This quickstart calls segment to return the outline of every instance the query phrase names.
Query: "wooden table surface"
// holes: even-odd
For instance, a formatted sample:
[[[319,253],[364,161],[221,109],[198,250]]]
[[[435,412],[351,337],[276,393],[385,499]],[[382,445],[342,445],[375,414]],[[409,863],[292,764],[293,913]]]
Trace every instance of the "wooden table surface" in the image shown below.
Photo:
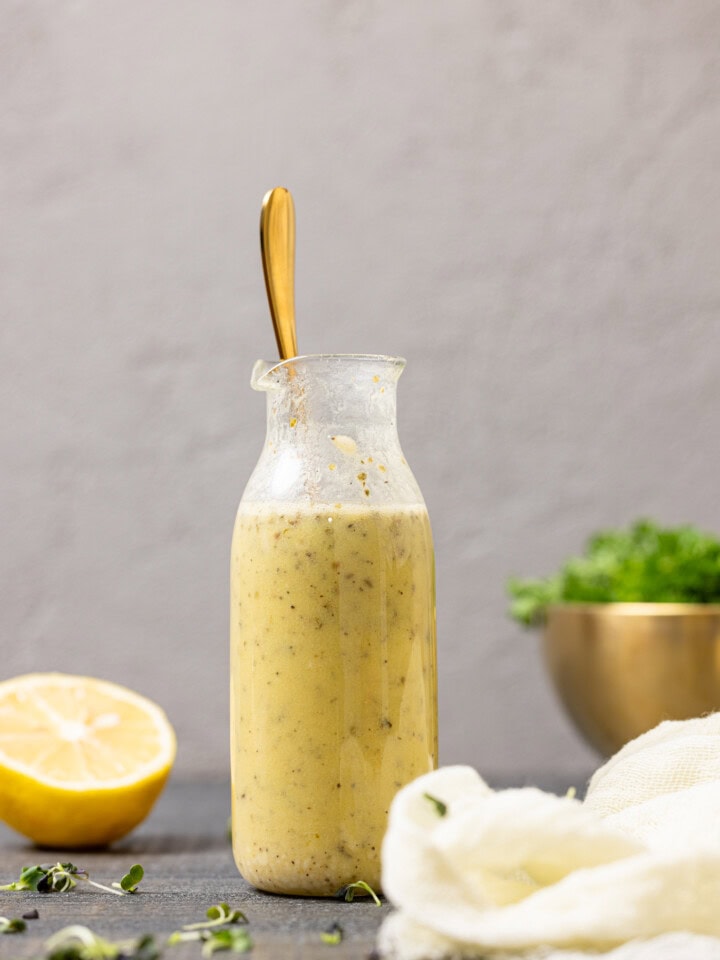
[[[203,920],[208,906],[224,901],[246,913],[253,942],[252,960],[367,960],[373,949],[377,929],[391,908],[385,903],[379,908],[367,899],[346,903],[333,900],[285,897],[263,894],[253,889],[237,874],[226,832],[230,801],[228,784],[170,783],[148,820],[135,833],[106,852],[79,853],[38,850],[0,824],[0,884],[15,880],[24,865],[65,859],[87,869],[92,878],[106,884],[119,880],[133,862],[141,862],[145,869],[141,895],[121,897],[98,891],[80,882],[73,892],[62,894],[12,893],[0,892],[0,915],[14,918],[37,907],[40,919],[28,921],[26,933],[0,936],[0,960],[23,960],[45,956],[44,943],[51,934],[65,926],[78,923],[111,940],[127,939],[146,933],[156,933],[162,940],[185,923]],[[201,957],[201,944],[189,943],[164,949],[163,960],[187,960]],[[321,932],[338,922],[344,930],[344,941],[335,947],[321,941]],[[552,781],[540,785],[562,792],[569,784]],[[225,951],[214,956],[228,958],[234,955]]]
[[[252,960],[272,960],[321,957],[327,960],[364,960],[372,950],[376,929],[390,908],[385,904],[379,908],[365,899],[348,903],[331,900],[273,896],[256,891],[239,876],[226,835],[230,801],[228,784],[170,784],[148,820],[132,835],[106,852],[38,851],[20,837],[0,825],[0,884],[16,879],[24,865],[65,859],[87,869],[92,879],[108,884],[119,879],[133,862],[140,862],[146,869],[140,895],[121,897],[98,891],[80,882],[70,894],[0,893],[0,916],[16,917],[37,907],[40,919],[28,921],[26,933],[0,936],[0,959],[5,960],[43,957],[46,938],[66,925],[80,923],[113,941],[153,932],[163,938],[186,923],[203,920],[208,906],[224,901],[246,913],[254,946]],[[170,960],[201,958],[201,944],[191,943],[168,947],[162,955]],[[333,947],[322,942],[320,933],[338,921],[346,934],[342,943]],[[216,957],[232,957],[231,952],[221,952]]]

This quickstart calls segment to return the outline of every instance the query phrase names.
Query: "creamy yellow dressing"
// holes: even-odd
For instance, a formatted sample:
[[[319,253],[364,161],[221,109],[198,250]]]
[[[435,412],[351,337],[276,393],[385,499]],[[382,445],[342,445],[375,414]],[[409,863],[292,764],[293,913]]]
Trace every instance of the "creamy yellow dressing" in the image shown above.
[[[434,578],[433,547],[425,507],[277,506],[243,503],[238,513],[232,547],[231,590],[232,753],[233,769],[233,843],[236,862],[245,879],[264,890],[291,894],[332,895],[346,883],[361,880],[380,887],[380,848],[391,800],[399,788],[437,765],[437,749]]]

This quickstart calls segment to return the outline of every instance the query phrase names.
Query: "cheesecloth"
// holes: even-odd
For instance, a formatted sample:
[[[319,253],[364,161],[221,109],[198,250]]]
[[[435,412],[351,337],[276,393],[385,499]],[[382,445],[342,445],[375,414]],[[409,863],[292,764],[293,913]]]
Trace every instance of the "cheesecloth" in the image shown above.
[[[382,853],[384,893],[397,909],[382,925],[377,943],[381,955],[396,960],[432,960],[449,957],[525,957],[575,960],[599,953],[606,960],[720,960],[720,712],[697,720],[667,721],[626,745],[593,775],[584,802],[530,788],[492,791],[471,767],[446,767],[421,777],[400,791],[392,804]]]

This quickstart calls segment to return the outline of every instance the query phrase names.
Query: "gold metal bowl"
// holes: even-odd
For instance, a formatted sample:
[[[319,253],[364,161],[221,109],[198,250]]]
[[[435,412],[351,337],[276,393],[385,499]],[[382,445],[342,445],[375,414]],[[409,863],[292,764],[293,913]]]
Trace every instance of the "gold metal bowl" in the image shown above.
[[[666,719],[685,719],[720,710],[720,605],[622,603],[618,604],[569,604],[550,607],[543,636],[544,657],[555,687],[572,720],[588,742],[605,755],[613,754],[620,746]]]

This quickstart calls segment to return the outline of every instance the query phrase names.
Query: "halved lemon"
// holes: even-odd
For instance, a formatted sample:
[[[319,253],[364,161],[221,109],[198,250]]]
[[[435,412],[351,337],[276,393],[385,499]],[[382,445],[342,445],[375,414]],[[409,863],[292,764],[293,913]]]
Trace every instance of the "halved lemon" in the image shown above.
[[[87,677],[49,673],[24,675],[0,683],[0,819],[39,845],[67,848],[107,845],[125,835],[147,816],[165,783],[177,752],[175,734],[163,711],[153,702],[120,685]]]

